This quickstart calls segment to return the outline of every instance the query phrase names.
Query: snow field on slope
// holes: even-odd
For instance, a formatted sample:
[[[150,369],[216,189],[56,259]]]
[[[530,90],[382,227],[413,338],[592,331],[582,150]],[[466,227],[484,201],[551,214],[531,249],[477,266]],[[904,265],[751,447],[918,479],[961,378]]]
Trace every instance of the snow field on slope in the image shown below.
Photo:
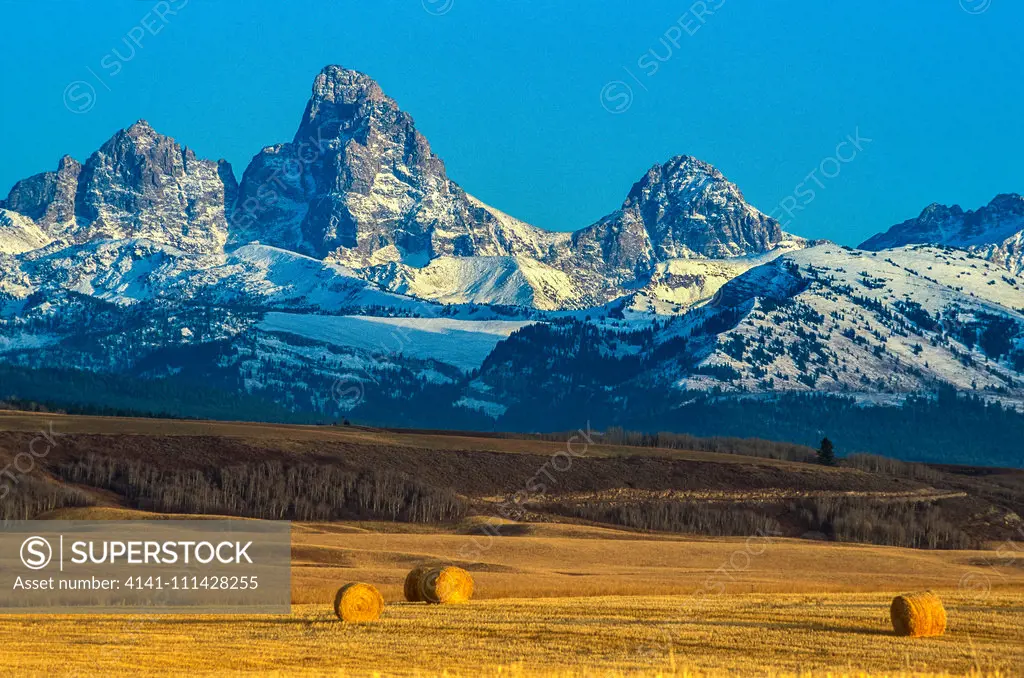
[[[455,366],[465,371],[477,368],[498,343],[519,329],[533,323],[529,321],[465,321],[446,318],[393,318],[362,316],[328,316],[271,312],[256,327],[265,332],[284,332],[335,345],[355,348],[381,354],[402,355],[419,359],[432,359]]]
[[[409,270],[412,280],[405,292],[413,296],[448,303],[486,303],[525,306],[531,306],[533,291],[511,257],[442,257],[432,261],[425,268]]]
[[[0,208],[0,253],[17,254],[43,247],[50,242],[51,238],[44,233],[31,219],[15,212]]]

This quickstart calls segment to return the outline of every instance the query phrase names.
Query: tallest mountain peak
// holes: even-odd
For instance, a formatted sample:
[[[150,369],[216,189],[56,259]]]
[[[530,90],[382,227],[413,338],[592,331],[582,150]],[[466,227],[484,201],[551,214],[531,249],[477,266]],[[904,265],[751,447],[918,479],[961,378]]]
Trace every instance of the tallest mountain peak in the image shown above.
[[[327,66],[317,75],[300,124],[292,142],[269,147],[254,158],[243,177],[233,218],[238,225],[232,242],[243,243],[255,240],[360,268],[396,262],[424,265],[433,258],[446,255],[501,254],[507,249],[493,240],[491,225],[482,223],[478,211],[459,187],[448,178],[443,164],[416,128],[413,119],[366,74],[339,66]]]
[[[155,131],[147,120],[143,119],[140,119],[127,128],[126,132],[131,135],[147,134],[154,133]]]
[[[296,142],[304,141],[311,137],[318,140],[326,136],[332,138],[338,137],[346,130],[355,130],[363,126],[364,122],[373,116],[387,118],[411,127],[412,121],[408,115],[401,112],[396,102],[385,95],[378,83],[370,77],[360,72],[335,65],[324,67],[314,80],[311,95],[295,138]]]
[[[312,91],[312,97],[339,103],[354,103],[358,100],[366,98],[375,99],[384,99],[385,95],[376,81],[366,74],[337,65],[328,65],[315,78]]]
[[[721,172],[712,164],[690,155],[676,155],[662,165],[656,165],[655,169],[660,168],[665,174],[675,174],[690,171],[695,171],[704,173],[717,178],[724,178]]]

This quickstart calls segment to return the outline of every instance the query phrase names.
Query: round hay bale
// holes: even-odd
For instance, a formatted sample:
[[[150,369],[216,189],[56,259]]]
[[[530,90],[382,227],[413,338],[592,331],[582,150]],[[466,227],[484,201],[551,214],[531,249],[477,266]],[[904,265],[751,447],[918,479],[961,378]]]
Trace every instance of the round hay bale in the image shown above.
[[[918,637],[939,636],[945,632],[947,617],[944,607],[940,598],[932,592],[911,594],[904,594],[894,598],[890,607],[890,614],[893,627],[896,634],[901,636]]]
[[[423,600],[429,603],[440,604],[456,604],[468,601],[472,596],[474,588],[474,582],[472,576],[465,570],[458,567],[451,566],[440,568],[433,568],[424,573],[420,579],[420,594]]]
[[[384,600],[377,588],[369,584],[361,583],[350,583],[340,588],[335,596],[334,609],[338,618],[346,622],[367,622],[377,620],[382,614],[384,607]]]
[[[405,580],[403,590],[405,599],[409,602],[425,602],[421,592],[421,580],[424,575],[436,566],[430,565],[420,565],[409,572]]]

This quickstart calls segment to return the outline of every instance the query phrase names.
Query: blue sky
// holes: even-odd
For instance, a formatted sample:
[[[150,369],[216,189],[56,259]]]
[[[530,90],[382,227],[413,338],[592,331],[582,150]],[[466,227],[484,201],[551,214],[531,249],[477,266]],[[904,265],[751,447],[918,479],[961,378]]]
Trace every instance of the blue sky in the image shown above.
[[[676,154],[691,154],[717,165],[756,207],[776,215],[795,233],[852,244],[939,201],[975,208],[1001,192],[1024,192],[1023,53],[1018,44],[1024,4],[1015,0],[908,0],[904,2],[721,0],[629,3],[598,0],[382,0],[378,2],[230,0],[47,2],[0,0],[0,25],[5,27],[0,62],[4,96],[0,111],[0,195],[19,179],[54,167],[65,152],[83,160],[115,131],[142,117],[204,157],[229,159],[239,176],[261,146],[292,139],[316,72],[332,62],[369,73],[412,115],[457,182],[484,201],[544,228],[567,230],[583,227],[616,208],[645,169]]]

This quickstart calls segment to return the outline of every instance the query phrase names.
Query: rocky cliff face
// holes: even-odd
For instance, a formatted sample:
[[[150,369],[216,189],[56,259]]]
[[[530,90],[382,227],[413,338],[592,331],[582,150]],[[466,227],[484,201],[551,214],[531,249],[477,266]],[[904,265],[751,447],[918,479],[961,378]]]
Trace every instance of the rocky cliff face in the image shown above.
[[[147,238],[191,252],[209,252],[221,249],[227,238],[226,196],[234,197],[235,179],[228,163],[197,159],[193,151],[156,132],[143,120],[126,129],[119,131],[82,165],[70,157],[62,158],[56,172],[39,174],[16,184],[5,202],[6,208],[31,219],[51,239],[74,244],[97,238]]]
[[[56,171],[38,174],[18,182],[11,190],[7,199],[4,203],[8,209],[31,219],[44,231],[55,236],[76,227],[75,212],[75,198],[78,188],[78,180],[82,169],[81,164],[69,156],[64,156],[60,161]]]
[[[634,185],[620,209],[591,226],[573,234],[574,258],[595,262],[602,274],[620,282],[648,279],[656,264],[674,259],[729,258],[761,254],[774,249],[787,238],[777,221],[763,214],[746,203],[739,189],[710,164],[688,156],[678,156],[661,165],[655,165]]]
[[[784,235],[778,222],[747,204],[738,188],[711,165],[689,156],[677,156],[664,164],[652,167],[641,180],[634,185],[621,209],[640,215],[649,235],[656,258],[660,261],[676,258],[727,258],[761,253],[769,250],[783,240]]]
[[[443,162],[432,152],[426,139],[417,131],[412,119],[368,76],[332,65],[319,73],[293,142],[267,147],[253,159],[242,180],[233,221],[237,228],[232,242],[258,241],[362,268],[396,261],[419,267],[440,256],[508,255],[511,242],[500,234],[501,223],[486,210],[475,206],[463,190],[447,177]]]
[[[76,197],[76,213],[81,224],[74,236],[77,241],[99,237],[119,238],[142,237],[169,244],[189,252],[215,251],[222,248],[227,238],[227,222],[225,216],[225,196],[234,191],[234,178],[227,163],[196,159],[194,152],[177,144],[173,139],[156,133],[146,122],[141,121],[117,134],[92,155],[81,170]]]

